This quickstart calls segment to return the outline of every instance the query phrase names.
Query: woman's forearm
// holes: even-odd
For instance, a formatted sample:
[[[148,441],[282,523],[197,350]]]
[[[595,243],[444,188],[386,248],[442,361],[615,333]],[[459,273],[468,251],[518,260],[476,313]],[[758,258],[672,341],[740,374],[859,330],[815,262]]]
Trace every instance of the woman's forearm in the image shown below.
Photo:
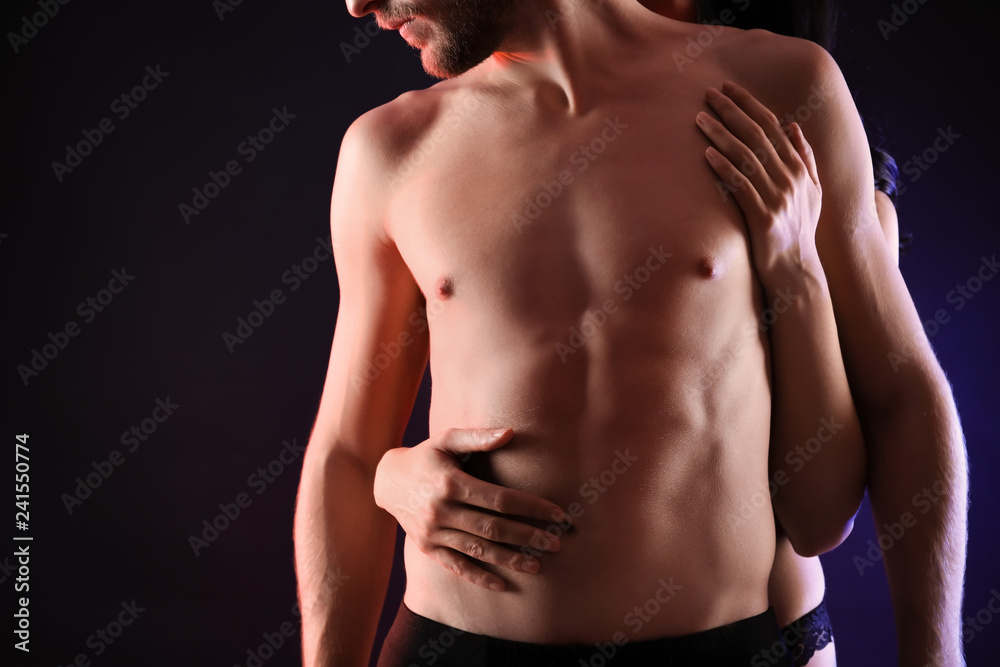
[[[773,315],[762,320],[774,319],[770,327],[772,363],[772,427],[770,457],[770,471],[775,510],[797,552],[808,557],[827,551],[838,545],[848,534],[864,493],[866,470],[865,449],[842,358],[832,304],[822,268],[816,260],[778,281],[771,279],[767,290]]]

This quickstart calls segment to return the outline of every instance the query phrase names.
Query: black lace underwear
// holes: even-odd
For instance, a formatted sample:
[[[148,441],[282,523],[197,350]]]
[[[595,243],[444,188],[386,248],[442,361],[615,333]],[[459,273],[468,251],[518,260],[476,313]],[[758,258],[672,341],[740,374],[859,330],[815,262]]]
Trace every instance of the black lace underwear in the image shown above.
[[[811,611],[782,629],[782,638],[794,660],[796,667],[801,667],[807,664],[816,652],[824,648],[833,641],[832,627],[824,601]]]

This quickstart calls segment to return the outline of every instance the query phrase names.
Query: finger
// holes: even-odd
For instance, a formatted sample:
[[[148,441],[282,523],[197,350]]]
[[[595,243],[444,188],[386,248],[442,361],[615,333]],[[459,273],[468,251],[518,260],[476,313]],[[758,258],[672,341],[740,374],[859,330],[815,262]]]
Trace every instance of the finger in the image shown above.
[[[457,459],[463,455],[475,452],[490,451],[498,448],[509,442],[513,434],[512,428],[496,428],[462,429],[452,428],[445,431],[439,436],[437,446]]]
[[[772,111],[758,100],[746,89],[732,81],[725,81],[721,91],[750,118],[754,121],[773,142],[773,147],[783,160],[787,160],[793,153],[792,145],[782,130],[781,125],[776,116]]]
[[[723,178],[724,181],[734,187],[739,187],[738,183],[748,181],[752,188],[760,198],[769,201],[776,197],[777,188],[762,164],[762,158],[767,161],[767,156],[755,153],[742,141],[733,135],[727,127],[707,113],[701,112],[695,117],[699,127],[714,145],[716,152],[726,159],[730,165],[742,175],[742,179]],[[711,155],[706,151],[706,158]],[[727,175],[730,170],[726,168]],[[771,163],[776,160],[771,158]]]
[[[798,123],[793,122],[789,127],[788,133],[792,144],[804,163],[812,180],[817,187],[821,187],[818,174],[818,170],[813,149],[804,136],[801,128]]]
[[[530,547],[535,550],[555,552],[561,550],[561,541],[558,536],[563,532],[554,530],[550,532],[521,522],[471,509],[465,506],[447,509],[438,525],[446,529],[456,530],[497,543],[507,544],[522,547]]]
[[[777,181],[783,178],[785,157],[792,152],[789,141],[778,126],[777,132],[768,131],[742,109],[734,100],[714,88],[709,88],[706,97],[708,104],[719,117],[724,125],[736,138],[753,152],[772,179]],[[776,148],[780,143],[788,146],[782,155]]]
[[[437,547],[426,554],[446,569],[462,579],[481,587],[496,591],[502,591],[506,589],[506,582],[500,577],[476,565],[465,556],[447,547]]]
[[[455,474],[456,487],[462,494],[451,499],[505,515],[526,517],[545,522],[568,526],[572,523],[571,518],[556,504],[529,493],[485,482],[465,473]]]
[[[526,553],[459,531],[450,530],[440,532],[437,537],[439,544],[467,556],[475,561],[491,564],[513,572],[522,572],[532,574],[538,573],[540,569],[540,563],[537,557],[538,553]]]
[[[754,186],[741,171],[734,166],[730,160],[713,147],[709,147],[706,151],[706,157],[710,165],[723,183],[727,185],[727,190],[732,192],[746,219],[758,217],[766,210],[765,204]]]

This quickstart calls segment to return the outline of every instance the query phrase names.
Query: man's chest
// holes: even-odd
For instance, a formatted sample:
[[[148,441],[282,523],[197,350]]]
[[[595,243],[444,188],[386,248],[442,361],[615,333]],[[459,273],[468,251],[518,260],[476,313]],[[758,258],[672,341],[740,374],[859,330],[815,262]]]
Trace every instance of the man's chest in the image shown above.
[[[516,138],[506,138],[494,129],[484,128],[432,145],[391,203],[389,224],[398,249],[427,296],[445,279],[458,291],[555,307],[558,303],[600,300],[622,293],[622,286],[656,274],[658,284],[667,291],[694,281],[725,278],[733,267],[747,268],[746,231],[738,207],[716,181],[704,158],[705,141],[693,124],[693,108],[654,112],[627,107],[596,114],[565,127],[522,127]]]

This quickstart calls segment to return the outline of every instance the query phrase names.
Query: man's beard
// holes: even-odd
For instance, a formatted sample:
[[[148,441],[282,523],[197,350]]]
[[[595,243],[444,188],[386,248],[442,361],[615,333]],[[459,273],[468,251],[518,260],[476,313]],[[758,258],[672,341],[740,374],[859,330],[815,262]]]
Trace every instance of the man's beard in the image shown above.
[[[427,74],[443,79],[455,77],[477,66],[497,51],[509,31],[513,21],[513,8],[516,0],[428,0],[418,5],[407,3],[399,5],[390,5],[389,11],[382,14],[388,19],[416,15],[420,18],[409,26],[410,31],[421,44],[421,60]]]

